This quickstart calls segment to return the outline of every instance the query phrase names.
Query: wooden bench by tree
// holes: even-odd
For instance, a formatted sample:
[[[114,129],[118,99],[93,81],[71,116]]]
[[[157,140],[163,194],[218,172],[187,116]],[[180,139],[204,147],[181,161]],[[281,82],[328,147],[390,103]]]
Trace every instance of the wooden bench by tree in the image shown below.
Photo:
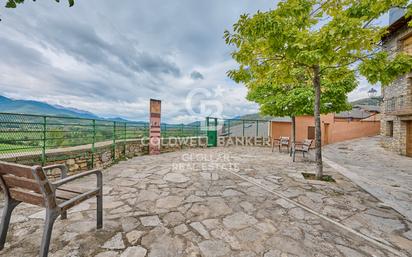
[[[296,152],[302,152],[303,156],[304,157],[305,157],[305,153],[308,153],[313,142],[313,140],[312,140],[307,139],[302,142],[304,143],[296,142],[293,144],[291,154],[293,158],[293,162],[295,162],[295,156]]]
[[[272,152],[274,151],[275,143],[276,140],[278,143],[279,152],[281,152],[281,148],[284,147],[286,147],[289,154],[290,138],[288,137],[282,137],[282,136],[278,139],[274,139],[272,142]]]
[[[57,217],[60,215],[62,219],[66,219],[68,209],[92,197],[97,197],[97,229],[101,229],[103,224],[102,209],[103,201],[102,188],[102,174],[100,170],[92,170],[76,175],[67,177],[67,169],[65,165],[53,165],[45,167],[35,166],[31,167],[17,164],[2,162],[0,160],[0,185],[5,196],[5,205],[0,226],[0,251],[4,248],[8,229],[12,212],[18,204],[23,202],[39,206],[46,208],[46,218],[40,251],[40,257],[46,257],[48,254],[53,225]],[[92,175],[96,175],[97,179],[97,186],[84,190],[73,189],[70,185],[64,185],[80,178]],[[45,171],[58,168],[61,170],[61,179],[54,182],[49,181]]]

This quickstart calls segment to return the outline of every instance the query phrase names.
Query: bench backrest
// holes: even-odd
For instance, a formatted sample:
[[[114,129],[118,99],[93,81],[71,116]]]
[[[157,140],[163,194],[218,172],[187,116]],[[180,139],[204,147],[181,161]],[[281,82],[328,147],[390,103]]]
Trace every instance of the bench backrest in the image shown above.
[[[310,148],[313,141],[314,140],[307,139],[305,140],[304,140],[302,148],[304,151],[309,151]]]
[[[289,141],[290,141],[289,137],[280,137],[280,140],[279,138],[280,143],[278,144],[283,145],[287,145],[288,146],[289,145]]]
[[[43,170],[40,166],[33,166],[33,167],[0,161],[0,184],[6,196],[18,201],[46,207],[54,208],[56,205],[53,189],[46,176]]]

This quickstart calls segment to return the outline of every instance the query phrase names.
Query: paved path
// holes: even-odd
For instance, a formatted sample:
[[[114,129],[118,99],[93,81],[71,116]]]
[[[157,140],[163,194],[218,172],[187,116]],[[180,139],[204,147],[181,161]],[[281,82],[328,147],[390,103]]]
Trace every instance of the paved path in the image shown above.
[[[270,148],[246,147],[231,147],[226,148],[195,149],[152,156],[143,156],[119,163],[104,171],[104,230],[95,231],[95,203],[94,198],[70,210],[67,220],[56,222],[51,244],[51,257],[163,257],[196,256],[211,257],[227,256],[234,257],[315,256],[319,257],[334,256],[377,256],[410,256],[412,252],[412,224],[392,209],[377,208],[378,200],[329,167],[325,167],[325,172],[336,179],[337,183],[304,180],[300,172],[314,172],[315,165],[300,158],[293,164],[288,154],[272,153]],[[37,257],[45,215],[39,208],[21,204],[15,211],[6,247],[1,253],[1,257]],[[87,179],[79,182],[84,185],[90,184],[91,180]]]
[[[412,221],[412,158],[407,157],[394,154],[383,149],[379,143],[379,137],[370,137],[361,139],[343,142],[325,147],[324,152],[324,156],[329,160],[324,160],[337,170],[386,204],[395,209]]]

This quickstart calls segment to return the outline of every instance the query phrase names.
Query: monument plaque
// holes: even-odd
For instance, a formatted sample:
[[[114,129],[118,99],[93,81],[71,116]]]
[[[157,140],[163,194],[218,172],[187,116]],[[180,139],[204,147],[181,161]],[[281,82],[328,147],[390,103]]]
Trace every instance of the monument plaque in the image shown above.
[[[149,140],[150,138],[149,145],[149,154],[151,155],[155,155],[160,154],[160,141],[161,133],[160,135],[161,107],[161,102],[160,100],[150,99],[150,129]]]

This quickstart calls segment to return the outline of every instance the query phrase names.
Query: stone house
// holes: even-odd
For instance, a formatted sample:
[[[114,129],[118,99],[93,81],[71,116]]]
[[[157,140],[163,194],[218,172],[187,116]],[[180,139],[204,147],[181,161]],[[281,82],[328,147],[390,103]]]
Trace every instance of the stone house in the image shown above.
[[[382,89],[382,94],[383,98],[381,118],[381,126],[382,144],[385,148],[402,155],[412,157],[412,72],[400,77],[388,86]],[[406,19],[399,10],[391,10],[390,17],[389,33],[383,39],[383,45],[385,50],[392,54],[398,51],[404,51],[409,54],[412,54],[412,28],[407,26],[409,19]]]

